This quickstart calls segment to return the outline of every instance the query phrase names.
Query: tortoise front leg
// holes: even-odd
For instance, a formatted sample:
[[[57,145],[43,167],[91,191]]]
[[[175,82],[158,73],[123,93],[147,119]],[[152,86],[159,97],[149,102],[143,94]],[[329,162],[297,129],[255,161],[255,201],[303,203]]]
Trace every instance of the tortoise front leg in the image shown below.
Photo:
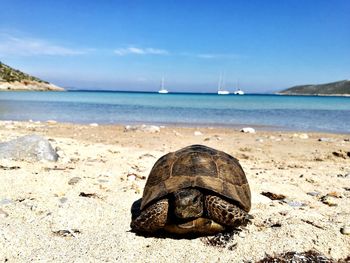
[[[168,209],[169,206],[168,199],[161,199],[159,201],[143,210],[140,215],[131,222],[130,226],[133,231],[140,232],[154,232],[164,227],[167,221]]]
[[[226,226],[234,227],[239,225],[245,221],[248,214],[242,209],[235,205],[228,202],[217,196],[207,195],[205,198],[205,207],[207,211],[209,217],[219,224]]]

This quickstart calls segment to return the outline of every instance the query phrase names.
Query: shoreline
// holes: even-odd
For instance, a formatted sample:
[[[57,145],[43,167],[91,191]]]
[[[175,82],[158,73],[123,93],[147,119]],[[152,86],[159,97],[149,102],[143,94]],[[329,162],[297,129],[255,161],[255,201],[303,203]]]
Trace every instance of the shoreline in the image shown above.
[[[56,92],[61,91],[65,91],[65,89],[51,83],[46,82],[42,81],[41,82],[32,80],[25,80],[21,81],[16,81],[12,82],[0,81],[0,92],[6,92],[6,91],[10,92],[29,91],[37,91],[41,92],[48,91],[52,91]]]
[[[324,97],[350,97],[350,94],[311,94],[295,93],[290,93],[286,94],[284,93],[280,93],[276,92],[278,93],[274,93],[274,95],[287,96],[307,96]]]
[[[245,260],[255,262],[264,258],[266,254],[273,255],[291,251],[304,252],[312,249],[335,259],[347,258],[350,250],[350,236],[341,233],[341,229],[350,224],[350,176],[350,157],[346,156],[350,149],[349,134],[307,133],[307,137],[301,133],[258,130],[253,134],[225,128],[202,128],[160,127],[159,131],[146,130],[126,131],[124,126],[110,125],[82,125],[53,122],[12,122],[0,121],[0,143],[30,134],[38,134],[48,139],[60,157],[57,162],[16,161],[0,159],[0,247],[0,259],[12,262],[22,262],[42,260],[60,262],[77,261],[166,262],[241,262]],[[211,238],[181,239],[139,236],[130,231],[131,205],[141,197],[146,178],[156,160],[165,154],[192,144],[202,144],[227,152],[238,159],[246,174],[252,193],[252,209],[249,213],[254,217],[249,224],[227,239],[216,242]],[[261,193],[268,192],[285,196],[284,200],[272,200]]]
[[[350,132],[341,132],[313,130],[296,130],[285,128],[278,126],[259,125],[259,124],[254,125],[248,124],[237,124],[233,125],[211,124],[199,123],[195,124],[183,123],[159,122],[137,122],[115,123],[107,123],[75,122],[64,122],[53,120],[0,120],[0,124],[5,123],[11,124],[12,123],[27,123],[44,124],[51,121],[56,122],[54,123],[65,125],[90,126],[91,124],[99,126],[124,127],[129,125],[132,126],[138,126],[142,125],[153,126],[157,126],[161,128],[171,128],[175,129],[178,128],[207,129],[223,129],[239,131],[246,127],[251,127],[257,131],[264,132],[272,132],[279,133],[277,132],[290,133],[302,133],[325,134],[331,134],[349,136]]]

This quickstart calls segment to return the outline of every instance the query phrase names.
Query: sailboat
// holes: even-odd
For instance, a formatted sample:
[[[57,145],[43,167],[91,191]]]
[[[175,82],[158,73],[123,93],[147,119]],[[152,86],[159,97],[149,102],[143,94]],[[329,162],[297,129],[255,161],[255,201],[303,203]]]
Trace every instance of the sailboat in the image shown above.
[[[242,89],[238,89],[234,91],[233,94],[236,95],[244,95],[244,91],[240,90]]]
[[[237,89],[232,93],[235,95],[244,95],[245,94],[244,91],[243,91],[239,88],[239,84],[237,80]]]
[[[220,76],[218,86],[218,95],[228,95],[229,93],[229,91],[228,91],[223,88],[224,84],[224,82],[221,74]]]
[[[158,93],[163,94],[167,94],[168,92],[168,90],[164,88],[164,77],[163,77],[161,82],[161,86],[159,91],[158,92]]]

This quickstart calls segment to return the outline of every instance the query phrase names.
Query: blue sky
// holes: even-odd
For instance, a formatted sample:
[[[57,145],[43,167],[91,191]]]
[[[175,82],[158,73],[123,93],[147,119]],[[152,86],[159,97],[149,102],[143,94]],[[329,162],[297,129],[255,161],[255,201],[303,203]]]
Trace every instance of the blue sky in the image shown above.
[[[301,84],[331,82],[350,78],[350,0],[318,0],[222,1],[169,1],[165,0],[123,1],[103,1],[39,0],[33,1],[1,0],[0,44],[0,60],[9,65],[64,87],[125,90],[157,90],[161,79],[164,75],[166,87],[172,91],[216,92],[219,74],[225,75],[226,88],[234,90],[238,82],[240,87],[248,92],[269,92]]]

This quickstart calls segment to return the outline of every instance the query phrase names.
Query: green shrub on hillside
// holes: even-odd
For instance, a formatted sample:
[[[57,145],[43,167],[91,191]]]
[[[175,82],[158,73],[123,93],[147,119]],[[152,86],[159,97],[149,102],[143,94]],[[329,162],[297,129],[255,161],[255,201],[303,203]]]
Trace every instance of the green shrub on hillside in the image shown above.
[[[0,81],[5,82],[11,82],[20,81],[18,82],[25,81],[35,81],[48,84],[49,83],[33,76],[31,76],[20,71],[12,68],[5,64],[0,61]]]

